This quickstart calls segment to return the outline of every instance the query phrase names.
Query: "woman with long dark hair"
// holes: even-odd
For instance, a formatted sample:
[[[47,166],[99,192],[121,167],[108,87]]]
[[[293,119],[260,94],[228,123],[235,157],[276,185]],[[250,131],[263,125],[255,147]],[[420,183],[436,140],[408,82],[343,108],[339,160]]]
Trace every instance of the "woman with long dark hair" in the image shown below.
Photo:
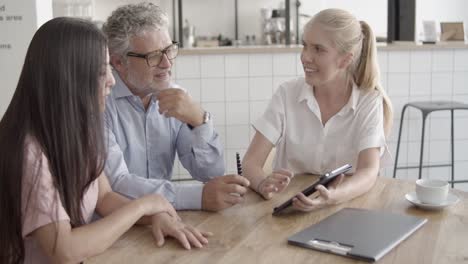
[[[106,158],[102,114],[106,96],[115,82],[110,70],[106,39],[99,29],[90,22],[71,18],[55,18],[44,24],[35,34],[29,47],[17,87],[11,102],[0,124],[0,263],[17,263],[80,262],[105,250],[135,223],[152,224],[154,234],[159,243],[165,235],[175,236],[185,248],[200,247],[207,242],[206,236],[210,233],[201,232],[181,222],[171,204],[160,195],[151,195],[132,201],[112,191],[106,177],[102,172]],[[94,210],[104,218],[90,223]]]

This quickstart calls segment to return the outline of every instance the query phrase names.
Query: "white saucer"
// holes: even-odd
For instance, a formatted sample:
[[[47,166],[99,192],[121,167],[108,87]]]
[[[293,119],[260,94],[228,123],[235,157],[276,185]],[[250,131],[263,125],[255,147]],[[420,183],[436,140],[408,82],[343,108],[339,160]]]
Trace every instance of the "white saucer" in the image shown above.
[[[458,196],[451,192],[448,193],[447,200],[444,202],[440,204],[432,204],[424,203],[418,200],[418,199],[415,192],[413,190],[413,192],[406,194],[405,197],[408,201],[414,205],[423,209],[432,210],[439,210],[452,205],[456,204],[459,200]]]

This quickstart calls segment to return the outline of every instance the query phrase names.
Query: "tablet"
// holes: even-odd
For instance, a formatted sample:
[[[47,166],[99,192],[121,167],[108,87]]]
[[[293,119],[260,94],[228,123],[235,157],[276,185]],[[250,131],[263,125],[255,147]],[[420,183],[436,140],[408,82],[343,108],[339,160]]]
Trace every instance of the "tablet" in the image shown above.
[[[318,185],[322,185],[326,187],[338,176],[348,171],[352,168],[352,166],[348,164],[346,164],[330,172],[326,173],[320,177],[318,181],[314,183],[302,191],[302,193],[306,196],[308,196],[315,192]],[[282,204],[277,207],[274,208],[273,215],[277,215],[281,212],[288,207],[292,205],[292,199],[296,196],[294,196]]]

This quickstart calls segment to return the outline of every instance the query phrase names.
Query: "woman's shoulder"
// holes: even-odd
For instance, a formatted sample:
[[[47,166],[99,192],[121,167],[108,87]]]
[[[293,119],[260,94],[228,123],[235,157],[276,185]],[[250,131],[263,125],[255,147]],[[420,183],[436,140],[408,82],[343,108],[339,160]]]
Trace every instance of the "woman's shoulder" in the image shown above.
[[[295,89],[303,87],[306,84],[305,81],[304,77],[297,77],[288,80],[281,83],[279,87],[283,89]]]
[[[41,147],[35,137],[29,134],[27,135],[26,135],[24,140],[23,147],[25,155],[27,161],[33,161],[37,159],[43,155],[43,151]]]
[[[304,77],[297,77],[286,81],[281,84],[280,85],[275,93],[279,93],[283,95],[297,97],[302,91],[307,84],[305,81]]]
[[[379,90],[375,89],[366,90],[364,89],[359,89],[359,93],[358,108],[361,107],[376,105],[381,104],[383,101],[383,95]]]
[[[34,136],[28,134],[25,138],[23,146],[24,155],[23,162],[23,167],[24,177],[29,178],[35,174],[40,170],[41,174],[49,173],[48,159],[46,157],[42,148]]]
[[[23,169],[22,181],[23,191],[22,190],[23,195],[32,191],[36,192],[34,195],[36,199],[41,199],[45,196],[39,191],[53,191],[55,187],[54,186],[52,177],[49,168],[49,164],[47,159],[40,145],[34,137],[30,135],[27,135],[23,144],[24,148]]]

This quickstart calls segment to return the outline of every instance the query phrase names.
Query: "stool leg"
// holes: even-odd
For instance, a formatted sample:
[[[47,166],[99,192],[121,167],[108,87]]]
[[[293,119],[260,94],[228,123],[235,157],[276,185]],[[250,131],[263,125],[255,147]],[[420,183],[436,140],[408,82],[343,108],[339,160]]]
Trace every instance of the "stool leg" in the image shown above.
[[[453,189],[454,187],[454,111],[455,110],[451,109],[451,185]]]
[[[419,174],[418,179],[421,179],[422,175],[423,155],[424,147],[425,129],[425,124],[427,115],[423,112],[422,117],[422,133],[421,140],[420,155],[419,170]]]
[[[403,126],[404,114],[408,106],[407,104],[403,107],[401,115],[399,131],[397,143],[397,147],[396,152],[394,165],[393,178],[396,178],[396,173],[398,160],[399,154],[400,145],[401,137]]]

